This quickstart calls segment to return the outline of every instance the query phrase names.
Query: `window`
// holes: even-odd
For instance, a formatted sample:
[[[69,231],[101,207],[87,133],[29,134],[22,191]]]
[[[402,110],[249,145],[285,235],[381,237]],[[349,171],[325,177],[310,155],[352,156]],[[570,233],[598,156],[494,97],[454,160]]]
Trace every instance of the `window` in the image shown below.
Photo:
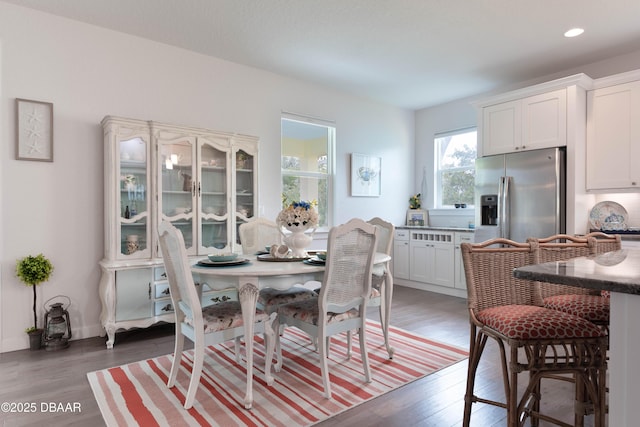
[[[281,149],[282,202],[284,206],[294,201],[305,200],[311,201],[316,199],[320,227],[327,227],[331,225],[331,205],[333,162],[333,157],[335,142],[335,127],[323,124],[318,124],[317,120],[309,121],[300,119],[282,118],[281,123],[282,134]]]
[[[477,139],[477,132],[475,128],[445,133],[436,135],[434,142],[436,153],[435,157],[436,161],[436,204],[438,208],[450,208],[458,204],[465,204],[470,208],[474,203],[475,166]]]

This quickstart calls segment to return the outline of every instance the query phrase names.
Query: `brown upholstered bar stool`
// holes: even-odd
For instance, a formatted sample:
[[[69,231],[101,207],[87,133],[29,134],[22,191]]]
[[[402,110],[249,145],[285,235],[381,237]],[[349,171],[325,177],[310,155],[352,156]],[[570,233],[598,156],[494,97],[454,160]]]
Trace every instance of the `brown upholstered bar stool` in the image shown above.
[[[605,385],[607,338],[606,333],[592,323],[578,316],[534,305],[534,284],[530,281],[514,278],[513,269],[522,266],[537,263],[537,242],[519,243],[504,239],[495,239],[478,244],[463,243],[461,246],[467,284],[470,321],[470,351],[463,425],[469,427],[472,404],[478,402],[506,408],[509,427],[524,425],[526,418],[531,418],[531,424],[536,426],[540,419],[560,425],[567,424],[541,412],[540,379],[553,374],[570,374],[580,378],[593,405],[596,427],[604,426],[605,412]],[[499,346],[503,375],[505,398],[504,402],[483,398],[474,394],[474,386],[478,365],[488,338],[494,339]],[[519,397],[518,390],[519,373],[529,372],[528,386]],[[578,409],[575,416],[582,419],[583,413]]]

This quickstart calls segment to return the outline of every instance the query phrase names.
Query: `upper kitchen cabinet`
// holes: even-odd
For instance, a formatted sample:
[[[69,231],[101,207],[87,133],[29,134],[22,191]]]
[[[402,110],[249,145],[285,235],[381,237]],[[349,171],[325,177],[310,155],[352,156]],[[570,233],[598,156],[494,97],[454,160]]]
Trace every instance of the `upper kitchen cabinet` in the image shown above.
[[[580,87],[583,94],[591,80],[586,76],[582,74],[503,94],[475,103],[478,110],[479,135],[478,150],[479,157],[525,150],[532,150],[551,147],[567,146],[569,112],[574,111],[579,102],[584,113],[584,96],[577,95],[574,87]]]
[[[589,92],[587,98],[587,117],[586,184],[587,190],[640,190],[640,170],[636,165],[637,160],[640,156],[640,80],[595,89]]]

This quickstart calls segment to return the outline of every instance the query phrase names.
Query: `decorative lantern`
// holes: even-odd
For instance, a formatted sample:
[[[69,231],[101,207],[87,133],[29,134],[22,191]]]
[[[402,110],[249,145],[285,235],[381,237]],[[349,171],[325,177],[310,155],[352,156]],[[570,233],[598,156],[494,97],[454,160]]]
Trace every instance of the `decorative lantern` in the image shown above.
[[[44,341],[45,349],[48,351],[54,351],[64,349],[69,347],[69,340],[72,336],[69,315],[67,309],[70,305],[70,299],[65,296],[59,296],[65,298],[69,301],[66,308],[62,303],[58,302],[50,305],[50,310],[45,313]],[[47,303],[53,299],[52,297]]]

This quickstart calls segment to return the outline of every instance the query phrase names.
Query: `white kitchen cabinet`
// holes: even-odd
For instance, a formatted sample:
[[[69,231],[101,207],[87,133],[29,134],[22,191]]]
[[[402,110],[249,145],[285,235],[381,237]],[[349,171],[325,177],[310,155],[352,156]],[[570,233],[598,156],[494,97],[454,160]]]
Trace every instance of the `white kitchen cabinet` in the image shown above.
[[[587,190],[640,189],[640,170],[637,166],[637,161],[640,157],[640,81],[631,82],[592,90],[587,93],[587,119],[586,184]]]
[[[102,274],[99,289],[102,306],[100,320],[108,336],[107,347],[112,348],[116,331],[149,326],[160,321],[175,321],[166,277],[156,276],[164,274],[163,265],[156,234],[158,224],[162,221],[169,221],[182,231],[188,254],[195,257],[218,251],[240,251],[237,226],[253,217],[258,204],[257,193],[258,138],[239,134],[109,116],[102,120],[104,135],[105,256],[100,263]]]
[[[454,287],[454,254],[453,233],[430,230],[410,230],[410,280],[434,284],[449,287]]]
[[[409,230],[403,229],[396,229],[394,237],[394,249],[392,261],[393,263],[393,274],[394,278],[403,279],[409,279],[410,274],[409,267],[410,262],[409,239]]]
[[[454,258],[455,278],[455,288],[462,289],[466,289],[466,280],[460,245],[463,243],[474,243],[474,233],[466,232],[456,232],[454,239],[454,248],[455,254]]]
[[[481,107],[481,125],[479,153],[483,156],[552,147],[565,146],[567,142],[567,89],[558,89],[553,91]]]

